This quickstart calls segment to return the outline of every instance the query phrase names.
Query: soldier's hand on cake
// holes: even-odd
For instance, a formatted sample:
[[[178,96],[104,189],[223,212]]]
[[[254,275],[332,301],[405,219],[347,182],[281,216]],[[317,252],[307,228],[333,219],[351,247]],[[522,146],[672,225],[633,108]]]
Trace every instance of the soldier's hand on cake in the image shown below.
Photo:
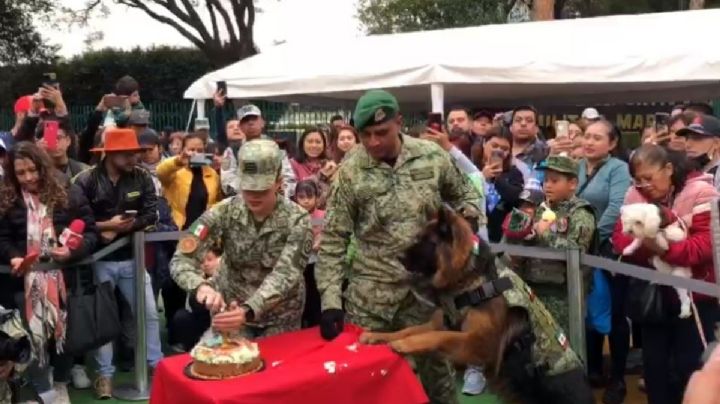
[[[203,305],[212,313],[216,313],[224,309],[226,305],[223,298],[221,294],[208,285],[204,284],[197,288],[196,296],[197,302]]]
[[[245,325],[246,321],[251,321],[253,316],[252,310],[246,305],[237,305],[239,304],[233,300],[225,311],[217,314],[212,319],[212,328],[220,332],[235,332]]]

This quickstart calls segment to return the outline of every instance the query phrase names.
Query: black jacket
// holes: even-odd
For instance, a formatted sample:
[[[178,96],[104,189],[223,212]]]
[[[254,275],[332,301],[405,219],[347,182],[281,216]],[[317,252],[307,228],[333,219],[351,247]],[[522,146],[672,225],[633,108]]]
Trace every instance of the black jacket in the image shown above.
[[[495,179],[494,183],[496,189],[501,196],[501,200],[492,212],[487,212],[488,222],[488,235],[491,242],[499,242],[503,236],[502,228],[502,224],[507,214],[511,212],[513,208],[518,207],[520,203],[519,196],[523,189],[524,185],[524,181],[522,173],[516,167],[512,166],[509,170],[502,173]]]
[[[73,220],[78,219],[85,222],[84,238],[80,248],[71,252],[71,260],[75,261],[84,258],[93,252],[96,247],[98,239],[97,229],[91,208],[81,189],[71,184],[68,190],[69,203],[67,208],[57,208],[53,210],[53,223],[56,236],[59,237],[63,230],[68,227]],[[22,197],[18,197],[13,206],[0,217],[0,262],[8,266],[11,258],[26,257],[27,234],[27,208]],[[16,306],[11,300],[13,294],[23,290],[23,278],[12,277],[4,273],[0,278],[0,304],[7,308]]]
[[[139,167],[135,167],[131,173],[120,175],[117,184],[113,184],[107,174],[103,160],[98,165],[84,171],[74,178],[74,183],[80,187],[90,203],[96,222],[106,221],[117,215],[121,215],[128,210],[136,210],[138,214],[131,232],[144,230],[155,225],[158,219],[157,194],[150,173]],[[132,246],[128,245],[102,259],[104,261],[124,261],[132,258]],[[99,248],[101,243],[97,243]]]

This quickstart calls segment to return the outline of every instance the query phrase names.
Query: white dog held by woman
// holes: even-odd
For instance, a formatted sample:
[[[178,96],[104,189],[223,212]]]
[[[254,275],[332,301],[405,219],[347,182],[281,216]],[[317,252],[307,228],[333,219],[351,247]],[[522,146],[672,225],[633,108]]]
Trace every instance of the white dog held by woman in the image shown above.
[[[643,238],[652,238],[664,250],[669,250],[669,242],[675,242],[683,240],[687,237],[686,227],[677,217],[665,218],[657,205],[646,203],[636,203],[621,207],[621,220],[624,233],[632,235],[635,239],[628,247],[623,250],[622,255],[627,256],[635,252],[642,244]],[[659,255],[655,255],[652,259],[652,264],[658,271],[687,278],[691,278],[691,271],[689,267],[672,266],[662,260]],[[681,305],[679,318],[688,318],[691,314],[691,297],[687,289],[675,288],[678,294]]]

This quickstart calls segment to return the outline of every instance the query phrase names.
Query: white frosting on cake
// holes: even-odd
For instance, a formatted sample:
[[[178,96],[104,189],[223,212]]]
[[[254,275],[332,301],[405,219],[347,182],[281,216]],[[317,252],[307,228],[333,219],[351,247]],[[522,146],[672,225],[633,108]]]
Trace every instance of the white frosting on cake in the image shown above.
[[[213,348],[204,346],[200,344],[196,345],[192,350],[190,354],[193,359],[200,362],[211,364],[241,364],[248,363],[256,359],[259,355],[259,350],[257,344],[253,342],[244,342],[237,345],[231,345],[228,347],[223,347]]]

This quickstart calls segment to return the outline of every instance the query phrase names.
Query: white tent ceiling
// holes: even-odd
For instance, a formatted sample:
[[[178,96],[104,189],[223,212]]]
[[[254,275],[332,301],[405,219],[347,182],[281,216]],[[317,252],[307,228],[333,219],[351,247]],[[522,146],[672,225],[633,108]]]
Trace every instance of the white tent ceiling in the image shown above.
[[[375,88],[391,89],[404,107],[427,108],[430,104],[430,84],[443,84],[445,103],[501,104],[512,102],[529,102],[542,105],[594,102],[670,101],[684,99],[710,99],[720,94],[720,47],[713,44],[720,39],[720,9],[498,25],[363,37],[353,39],[328,37],[324,43],[287,43],[203,76],[186,90],[185,98],[210,99],[218,81],[227,81],[230,99],[257,99],[351,105],[364,90]]]

